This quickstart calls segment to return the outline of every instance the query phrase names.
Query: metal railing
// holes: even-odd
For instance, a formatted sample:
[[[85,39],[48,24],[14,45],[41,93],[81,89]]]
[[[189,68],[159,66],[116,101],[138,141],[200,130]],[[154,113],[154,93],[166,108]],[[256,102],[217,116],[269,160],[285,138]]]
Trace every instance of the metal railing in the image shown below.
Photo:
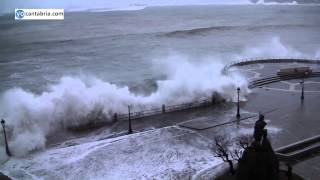
[[[306,78],[320,77],[320,72],[314,72],[307,76],[295,75],[288,75],[276,76],[270,77],[254,80],[250,82],[248,88],[252,89],[258,87],[265,85],[282,81],[287,80],[297,79]]]
[[[278,159],[283,165],[287,166],[287,175],[289,180],[292,179],[292,166],[300,162],[313,157],[314,155],[319,153],[320,151],[320,135],[317,135],[300,141],[287,145],[280,148],[276,149],[276,154]]]
[[[214,95],[213,94],[211,98],[203,98],[199,100],[187,103],[183,103],[171,105],[167,105],[163,104],[160,107],[130,112],[130,119],[137,119],[152,116],[166,113],[171,112],[183,110],[194,108],[201,107],[209,106],[220,102],[224,100],[218,97]],[[89,122],[85,124],[81,124],[69,125],[68,127],[69,129],[78,130],[84,129],[87,127],[91,127],[102,126],[108,123],[117,121],[122,120],[128,120],[129,118],[129,114],[127,113],[113,113],[113,116],[108,118],[97,119]]]
[[[137,119],[145,117],[152,116],[168,112],[172,112],[182,110],[194,108],[199,107],[208,106],[224,99],[217,100],[219,99],[215,97],[210,97],[212,98],[207,98],[193,102],[179,104],[173,105],[162,105],[161,107],[148,109],[143,110],[130,113],[130,119]],[[290,63],[294,62],[307,63],[320,64],[320,60],[309,58],[278,58],[272,57],[274,58],[259,58],[245,59],[232,62],[228,64],[223,68],[222,73],[228,74],[229,69],[236,66],[240,66],[259,63]],[[98,125],[99,126],[109,122],[121,120],[128,120],[129,114],[127,113],[114,113],[112,117],[99,119],[89,122],[91,123],[81,125],[69,125],[69,128],[74,129],[72,128],[77,128],[80,126],[86,126],[89,124],[92,126]]]
[[[131,119],[137,119],[139,118],[151,116],[164,113],[176,111],[193,108],[206,106],[210,105],[214,103],[212,99],[216,99],[214,98],[208,98],[200,100],[194,102],[184,103],[172,105],[164,105],[164,104],[160,107],[157,108],[147,109],[141,111],[131,112],[130,115]],[[118,113],[120,114],[115,113],[113,118],[117,118],[113,120],[127,120],[128,118],[128,113]]]
[[[260,63],[258,64],[269,63],[303,63],[316,64],[320,64],[320,60],[318,59],[307,57],[303,58],[301,57],[297,58],[293,58],[289,57],[283,58],[269,57],[271,58],[257,58],[243,59],[235,61],[232,62],[228,64],[222,69],[222,73],[224,74],[228,74],[230,68],[238,66],[242,66],[246,65],[255,64]]]

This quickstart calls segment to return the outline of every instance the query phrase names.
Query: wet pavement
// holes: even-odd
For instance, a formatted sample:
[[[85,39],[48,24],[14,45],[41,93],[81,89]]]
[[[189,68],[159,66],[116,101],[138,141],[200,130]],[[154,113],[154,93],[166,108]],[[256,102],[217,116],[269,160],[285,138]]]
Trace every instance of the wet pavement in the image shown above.
[[[237,121],[223,125],[218,125],[236,120],[236,104],[231,102],[218,104],[212,106],[202,107],[161,114],[144,118],[132,120],[132,125],[134,132],[139,132],[171,126],[178,126],[199,134],[210,144],[215,137],[221,135],[226,135],[230,137],[236,137],[245,134],[252,134],[254,124],[258,116],[258,112],[265,113],[268,131],[273,147],[276,148],[319,134],[320,130],[319,122],[320,113],[319,109],[320,105],[320,78],[305,79],[305,98],[303,103],[300,98],[301,94],[300,80],[292,80],[266,85],[260,88],[255,88],[247,97],[247,102],[241,102],[241,121]],[[73,146],[82,143],[109,138],[126,134],[128,127],[128,121],[119,121],[119,122],[102,127],[79,132],[61,132],[48,140],[48,146]],[[276,72],[281,68],[300,66],[308,66],[308,64],[265,64],[242,66],[233,70],[239,71],[246,75],[251,80],[266,77],[276,76]],[[303,162],[299,163],[293,167],[293,171],[306,179],[317,180],[320,173],[320,156],[317,156]],[[312,65],[313,69],[320,71],[318,65]]]
[[[266,114],[266,119],[270,119],[270,123],[267,125],[272,125],[282,130],[280,132],[272,136],[272,143],[275,148],[290,144],[296,141],[300,140],[320,134],[320,113],[319,109],[320,105],[320,92],[319,88],[320,82],[320,78],[312,78],[308,79],[305,79],[305,87],[304,100],[301,102],[301,89],[300,80],[293,80],[271,84],[258,88],[253,89],[251,94],[248,97],[248,102],[245,103],[242,108],[252,112],[262,111],[271,108],[277,109],[271,113]],[[320,155],[300,163],[293,167],[293,171],[306,179],[310,179],[314,180],[319,179],[320,169]],[[280,68],[286,67],[286,65],[277,66],[277,64],[264,64],[262,68],[260,67],[253,71],[260,73],[260,77],[270,77]],[[319,65],[313,65],[312,67],[314,71],[319,71]],[[246,67],[240,67],[241,71],[245,71]],[[294,88],[289,87],[290,84],[295,84]],[[297,65],[298,66],[308,66],[307,64]],[[294,65],[287,65],[287,67],[291,67]]]

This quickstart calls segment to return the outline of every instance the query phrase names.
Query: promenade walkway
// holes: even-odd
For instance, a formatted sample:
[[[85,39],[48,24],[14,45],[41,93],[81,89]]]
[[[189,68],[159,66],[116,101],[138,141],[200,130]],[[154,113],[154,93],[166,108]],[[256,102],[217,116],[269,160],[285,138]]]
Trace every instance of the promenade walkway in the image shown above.
[[[224,103],[214,106],[201,107],[162,114],[133,120],[132,124],[135,134],[123,137],[128,128],[128,121],[122,121],[102,127],[79,132],[62,132],[48,140],[48,151],[33,154],[23,159],[13,159],[0,168],[0,171],[7,172],[12,170],[13,174],[19,176],[18,172],[27,177],[33,176],[72,179],[72,177],[102,177],[115,177],[120,176],[124,178],[129,177],[134,174],[136,178],[160,178],[169,177],[187,179],[207,168],[218,166],[220,162],[210,154],[210,145],[214,137],[218,135],[225,135],[235,137],[244,134],[252,134],[254,123],[257,119],[258,112],[265,113],[268,131],[272,144],[276,148],[319,134],[320,130],[319,122],[320,112],[320,77],[305,79],[306,87],[304,102],[300,100],[301,91],[298,80],[281,81],[276,83],[265,85],[259,88],[254,88],[247,98],[247,102],[241,102],[241,117],[243,121],[231,123],[225,123],[235,120],[236,110],[235,103]],[[229,69],[233,71],[239,71],[245,74],[249,80],[273,76],[280,67],[309,66],[315,69],[319,68],[318,64],[283,63],[251,64]],[[293,166],[293,171],[306,179],[317,180],[320,171],[319,156],[318,156]],[[148,174],[140,170],[147,167],[151,168]],[[87,169],[94,171],[94,175],[86,173]],[[48,170],[43,164],[44,163],[52,168]],[[54,171],[62,171],[59,175]],[[84,148],[83,144],[88,144]],[[108,171],[109,167],[113,171]],[[84,172],[83,168],[87,168]]]

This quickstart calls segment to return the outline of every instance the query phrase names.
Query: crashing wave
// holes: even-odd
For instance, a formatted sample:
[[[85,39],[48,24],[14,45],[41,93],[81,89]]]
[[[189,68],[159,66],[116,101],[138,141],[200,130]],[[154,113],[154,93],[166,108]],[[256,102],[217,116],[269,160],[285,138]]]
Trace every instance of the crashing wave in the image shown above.
[[[156,61],[155,65],[167,78],[156,82],[157,90],[147,95],[138,94],[131,92],[127,86],[120,86],[94,78],[65,77],[61,78],[60,82],[49,86],[47,90],[39,94],[32,93],[20,88],[10,89],[4,92],[0,98],[0,117],[7,119],[7,124],[11,131],[10,145],[15,155],[22,155],[35,149],[44,148],[46,141],[46,137],[51,135],[55,131],[63,129],[69,125],[82,124],[89,122],[97,118],[101,118],[107,120],[112,118],[113,113],[126,113],[128,105],[133,105],[135,111],[156,107],[161,107],[162,104],[177,104],[191,102],[203,98],[210,98],[215,91],[227,100],[235,100],[236,94],[234,90],[239,86],[243,89],[242,93],[245,93],[247,82],[243,77],[237,74],[231,74],[227,76],[221,74],[221,69],[225,66],[217,61],[208,60],[202,63],[190,63],[185,56],[173,55],[166,59]]]

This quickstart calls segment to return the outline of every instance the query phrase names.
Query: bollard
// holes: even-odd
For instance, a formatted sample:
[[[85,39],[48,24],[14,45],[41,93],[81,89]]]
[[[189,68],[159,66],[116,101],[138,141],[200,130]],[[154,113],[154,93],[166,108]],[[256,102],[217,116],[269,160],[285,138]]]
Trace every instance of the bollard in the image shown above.
[[[237,112],[236,116],[239,120],[240,116],[240,104],[239,97],[240,89],[238,86],[237,91],[238,96],[237,107]]]
[[[214,105],[216,101],[215,96],[216,95],[212,94],[211,102],[213,106]]]
[[[305,100],[304,99],[304,79],[306,76],[307,78],[309,74],[310,73],[306,71],[302,77],[302,79],[300,83],[302,87],[301,92],[301,101]]]
[[[165,104],[162,104],[162,113],[165,113]]]
[[[300,83],[302,87],[301,92],[301,101],[305,100],[304,99],[304,79],[302,79],[302,81]]]
[[[128,119],[129,123],[128,134],[132,134],[132,127],[131,118],[130,113],[131,115],[130,111],[130,107],[131,108],[129,104],[128,109]]]
[[[113,120],[115,123],[118,119],[117,113],[114,113]]]
[[[288,180],[291,180],[292,178],[292,166],[289,164],[287,164],[287,174]]]
[[[7,141],[5,127],[5,119],[4,121],[2,118],[1,123],[3,130],[4,135],[5,143],[6,152],[8,156],[11,156],[11,153],[10,153]]]

